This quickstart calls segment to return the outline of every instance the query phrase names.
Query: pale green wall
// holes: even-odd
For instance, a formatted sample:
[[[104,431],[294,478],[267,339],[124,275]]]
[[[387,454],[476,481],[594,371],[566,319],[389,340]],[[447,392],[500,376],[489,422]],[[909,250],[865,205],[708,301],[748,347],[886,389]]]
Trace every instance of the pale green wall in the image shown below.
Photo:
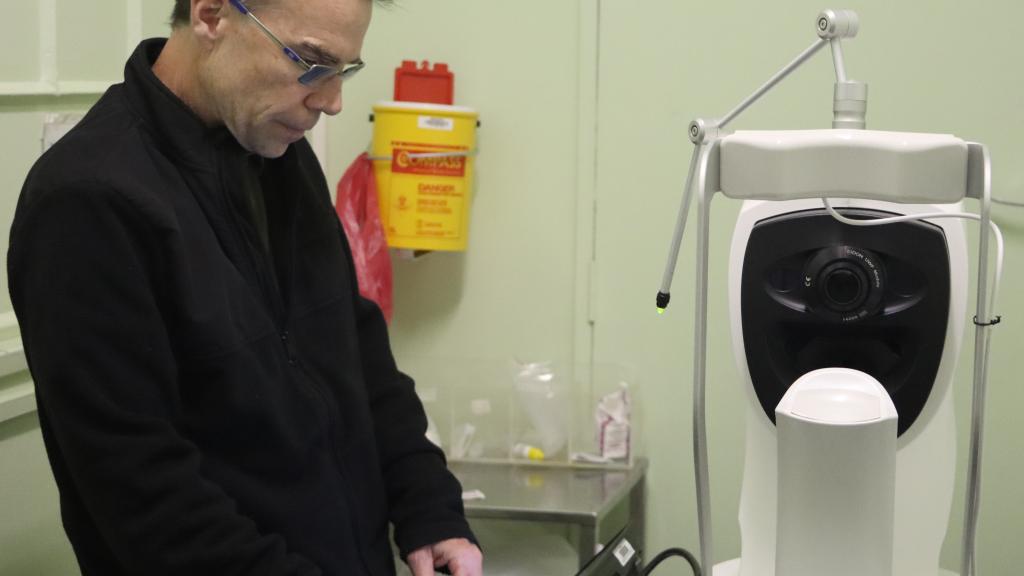
[[[64,80],[116,80],[120,79],[127,42],[125,19],[125,0],[104,0],[99,10],[96,2],[83,2],[79,0],[60,0],[57,6],[59,17],[57,30],[58,38],[58,77]],[[83,23],[103,22],[106,33],[98,34],[93,26],[83,26]]]
[[[0,4],[4,11],[5,17],[0,23],[0,32],[3,38],[16,40],[18,44],[30,46],[34,49],[17,50],[18,58],[13,58],[9,53],[0,64],[0,79],[9,80],[34,78],[39,65],[39,52],[33,48],[38,44],[38,24],[39,20],[38,9],[33,3],[10,0],[3,0]],[[15,45],[12,41],[10,45],[5,42],[5,47]]]
[[[669,314],[656,318],[652,308],[690,150],[683,131],[692,117],[720,115],[813,40],[812,21],[823,5],[803,0],[782,2],[562,1],[400,0],[398,7],[377,12],[363,55],[370,65],[346,90],[346,112],[329,122],[329,183],[336,183],[348,162],[370,141],[371,125],[365,120],[373,101],[390,98],[393,68],[404,58],[448,61],[457,76],[456,103],[480,109],[482,122],[470,250],[465,255],[439,254],[395,264],[396,306],[393,341],[399,359],[413,366],[423,356],[583,360],[594,359],[632,364],[641,377],[646,449],[652,461],[649,483],[650,549],[678,545],[696,549],[689,424],[690,403],[692,234],[688,233]],[[991,145],[997,194],[1024,202],[1023,116],[1018,103],[1023,88],[1015,39],[1024,8],[1016,2],[890,2],[848,1],[861,14],[862,32],[846,49],[850,76],[870,83],[869,128],[950,132]],[[1024,558],[1014,539],[1024,522],[1022,427],[1016,411],[1024,398],[1013,373],[1024,329],[1016,320],[1024,277],[1024,211],[999,208],[995,215],[1007,235],[1007,273],[993,355],[979,567],[988,574],[1009,574]],[[0,426],[0,574],[66,574],[71,561],[55,515],[54,492],[33,418],[25,417]],[[742,452],[741,403],[727,333],[712,328],[709,382],[713,488],[718,560],[734,557],[740,549],[735,521]],[[0,246],[5,254],[10,213],[22,178],[36,153],[42,112],[84,109],[95,97],[0,97]],[[830,118],[832,71],[824,53],[737,122],[736,128],[827,127]],[[81,50],[61,61],[62,79],[107,80],[118,77],[124,53],[123,1],[98,3],[61,28]],[[722,295],[734,202],[718,201],[712,243],[712,326],[722,326],[727,316]],[[24,27],[5,19],[3,46],[35,44],[33,3],[0,0],[3,9],[25,17]],[[33,80],[34,56],[29,49],[15,60],[9,51],[0,64],[0,80]],[[593,335],[588,322],[586,265],[592,249],[597,258]],[[961,503],[957,500],[943,562],[956,567]],[[146,0],[144,35],[161,34],[166,10]],[[957,388],[958,414],[965,417],[969,395],[963,378]],[[6,290],[1,290],[0,311],[10,309]],[[62,15],[78,14],[62,0]]]
[[[59,504],[35,414],[28,414],[0,424],[0,523],[0,573],[13,576],[48,575],[67,576],[80,574],[72,553],[59,523]],[[0,380],[0,386],[8,383]],[[27,376],[16,377],[24,380]]]

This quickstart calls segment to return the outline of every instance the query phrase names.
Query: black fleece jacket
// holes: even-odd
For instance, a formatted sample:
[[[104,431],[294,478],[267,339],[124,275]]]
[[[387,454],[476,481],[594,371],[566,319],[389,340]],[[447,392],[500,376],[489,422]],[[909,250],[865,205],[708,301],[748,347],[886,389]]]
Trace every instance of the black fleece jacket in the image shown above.
[[[12,228],[8,266],[10,288],[37,394],[43,436],[60,493],[63,522],[85,576],[393,575],[394,567],[388,540],[389,520],[401,553],[447,538],[472,536],[463,515],[459,484],[447,469],[442,454],[425,439],[426,418],[410,379],[396,370],[380,309],[359,296],[348,246],[333,210],[324,176],[306,140],[296,143],[279,159],[267,160],[257,178],[266,198],[271,255],[267,253],[240,197],[253,163],[225,128],[207,128],[150,70],[165,41],[144,41],[126,65],[125,83],[112,87],[73,130],[39,160],[26,179]]]

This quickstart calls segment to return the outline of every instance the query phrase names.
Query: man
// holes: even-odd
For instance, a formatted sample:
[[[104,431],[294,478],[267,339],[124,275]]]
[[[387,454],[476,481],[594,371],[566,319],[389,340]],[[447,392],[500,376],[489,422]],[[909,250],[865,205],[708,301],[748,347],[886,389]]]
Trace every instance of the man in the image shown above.
[[[325,179],[303,135],[322,115],[341,111],[341,82],[361,67],[360,52],[373,7],[370,0],[178,0],[171,38],[143,41],[127,64],[124,83],[112,87],[73,131],[40,159],[26,180],[11,231],[9,283],[37,393],[42,431],[61,498],[63,522],[84,575],[393,575],[395,569],[387,533],[391,523],[399,550],[417,576],[445,567],[457,576],[480,576],[482,559],[463,515],[460,488],[437,449],[424,438],[425,417],[410,380],[395,368],[380,309],[358,296],[351,256],[330,202]]]

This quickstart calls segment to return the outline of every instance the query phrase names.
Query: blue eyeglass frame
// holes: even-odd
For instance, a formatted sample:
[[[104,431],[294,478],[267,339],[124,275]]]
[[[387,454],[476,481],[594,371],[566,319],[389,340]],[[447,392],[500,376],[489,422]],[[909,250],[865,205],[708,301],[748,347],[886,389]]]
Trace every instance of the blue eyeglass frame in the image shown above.
[[[298,55],[294,50],[285,44],[256,17],[241,0],[228,0],[240,13],[249,17],[284,53],[290,60],[303,69],[304,73],[299,76],[298,81],[305,86],[315,86],[335,76],[339,76],[343,82],[351,78],[365,66],[365,62],[360,59],[348,64],[343,68],[334,67],[320,64],[311,64]]]

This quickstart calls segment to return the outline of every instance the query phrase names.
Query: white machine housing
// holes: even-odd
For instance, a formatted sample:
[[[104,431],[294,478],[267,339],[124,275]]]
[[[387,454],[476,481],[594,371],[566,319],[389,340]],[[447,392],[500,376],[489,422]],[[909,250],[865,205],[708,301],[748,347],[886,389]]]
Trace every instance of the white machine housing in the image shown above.
[[[837,355],[841,367],[854,365],[885,374],[883,383],[901,416],[897,423],[898,444],[893,574],[900,576],[934,576],[952,497],[954,450],[950,384],[960,344],[966,287],[963,227],[940,219],[941,233],[925,224],[867,236],[832,230],[834,238],[849,237],[877,249],[893,246],[924,247],[890,254],[902,262],[895,269],[911,271],[911,281],[882,291],[886,258],[850,243],[826,243],[795,277],[792,264],[806,255],[800,251],[784,253],[820,231],[821,225],[799,226],[816,215],[805,214],[764,223],[751,247],[778,247],[753,251],[751,262],[777,262],[748,276],[772,287],[761,292],[790,311],[779,314],[773,304],[754,303],[746,321],[733,293],[732,320],[753,335],[761,316],[775,316],[776,323],[760,334],[752,356],[745,359],[742,332],[732,332],[749,397],[747,463],[741,509],[743,559],[715,566],[714,574],[773,574],[775,569],[777,436],[771,421],[785,392],[801,374],[827,365]],[[942,134],[917,134],[866,130],[867,85],[847,76],[841,40],[855,37],[859,29],[859,17],[851,10],[824,10],[814,20],[818,39],[725,115],[691,120],[687,134],[695,146],[656,303],[660,312],[669,305],[672,280],[692,200],[696,200],[697,256],[694,272],[693,450],[701,565],[710,573],[714,554],[706,416],[710,204],[716,193],[747,201],[736,236],[748,235],[760,214],[784,214],[785,206],[768,207],[757,201],[787,202],[792,210],[824,205],[836,221],[858,229],[865,225],[851,220],[923,212],[920,205],[957,203],[965,197],[979,200],[978,214],[955,213],[955,217],[979,220],[971,416],[960,568],[963,576],[974,576],[980,488],[989,338],[1000,317],[992,314],[1000,276],[1002,240],[991,218],[991,158],[985,145]],[[731,132],[726,126],[825,46],[830,46],[835,72],[832,130]],[[881,335],[870,344],[854,331],[827,330],[809,347],[803,334],[809,323],[798,316],[810,312],[829,322],[864,322],[863,331]],[[997,237],[995,282],[989,295],[989,227]],[[827,201],[839,198],[857,199],[846,215],[831,211]],[[895,361],[911,367],[913,383],[884,369]],[[787,234],[760,234],[780,224]],[[914,272],[921,272],[928,281],[915,284]],[[908,358],[922,349],[926,353],[915,363]],[[853,553],[846,551],[834,561],[839,565]],[[794,291],[774,285],[780,277]],[[927,294],[934,286],[943,293],[936,298]],[[895,224],[890,218],[877,224]]]
[[[946,534],[954,489],[956,442],[951,387],[961,345],[967,298],[967,243],[962,220],[942,219],[933,221],[945,234],[949,254],[950,301],[944,347],[931,393],[919,416],[897,440],[893,540],[893,574],[899,576],[935,576],[939,574],[939,554]],[[746,451],[739,517],[742,541],[741,558],[715,566],[715,576],[774,576],[776,548],[778,469],[777,429],[760,404],[746,361],[741,313],[740,290],[744,256],[751,231],[757,222],[782,214],[822,208],[821,200],[815,199],[782,201],[745,200],[737,221],[730,254],[729,303],[733,347],[747,403]],[[833,202],[837,208],[864,208],[899,214],[909,214],[942,211],[960,212],[960,204],[922,205],[846,199]]]
[[[892,576],[897,426],[897,410],[884,386],[876,379],[861,371],[847,368],[822,368],[806,373],[790,386],[774,412],[778,437],[778,515],[775,572],[787,576]]]

